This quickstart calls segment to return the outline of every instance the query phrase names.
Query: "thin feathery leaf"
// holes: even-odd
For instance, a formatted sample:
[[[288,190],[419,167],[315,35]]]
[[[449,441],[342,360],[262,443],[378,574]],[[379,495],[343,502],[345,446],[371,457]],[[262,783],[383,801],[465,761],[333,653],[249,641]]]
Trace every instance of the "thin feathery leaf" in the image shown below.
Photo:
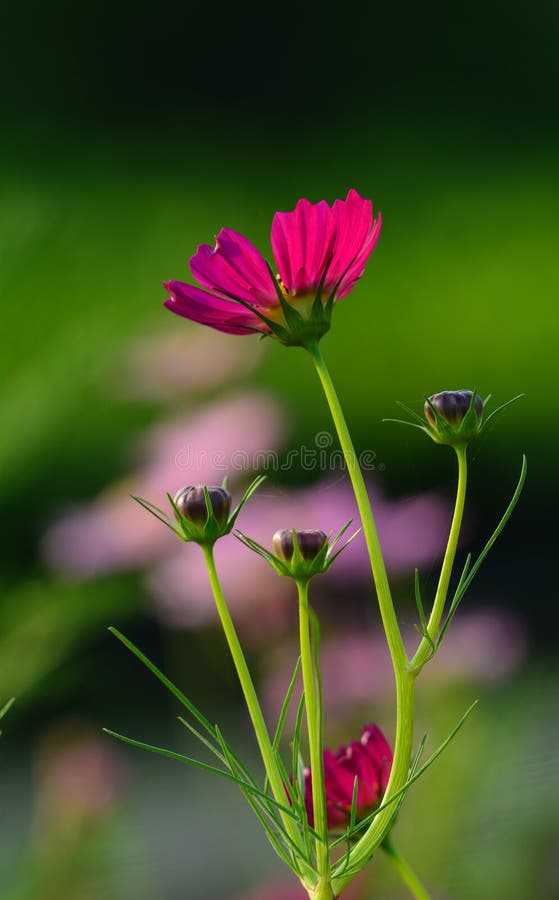
[[[207,528],[209,525],[211,529],[212,528],[217,527],[217,521],[214,513],[208,488],[204,484],[203,490],[207,516],[206,522],[204,527]]]
[[[316,727],[319,740],[319,758],[320,762],[319,783],[324,785],[324,768],[323,764],[324,744],[323,699],[322,679],[320,663],[320,623],[318,618],[313,610],[309,607],[309,617],[311,628],[311,633],[314,677],[316,682],[317,712],[317,718]],[[328,831],[327,822],[325,818],[323,833],[320,836],[320,840],[326,845],[328,845]]]
[[[151,745],[123,735],[106,728],[102,728],[105,733],[123,742],[140,749],[157,754],[194,767],[215,775],[238,785],[256,796],[260,797],[295,820],[298,820],[291,809],[277,801],[272,797],[239,776],[196,759],[177,752]]]
[[[458,583],[445,621],[441,627],[436,642],[436,648],[438,649],[449,626],[453,618],[457,608],[463,595],[462,591],[470,566],[472,554],[468,553],[465,564]]]
[[[130,495],[133,500],[138,503],[145,508],[148,512],[158,513],[166,519],[169,519],[169,516],[167,512],[149,501],[143,499],[135,495]]]
[[[290,683],[281,708],[276,729],[274,736],[272,745],[274,750],[277,750],[282,736],[288,710],[294,691],[301,668],[301,657],[299,654]]]
[[[250,785],[254,787],[258,787],[257,782],[250,772],[247,767],[236,753],[228,742],[226,742],[218,725],[216,725],[215,728],[217,739],[226,758],[228,763],[234,764],[235,769],[239,771]]]
[[[417,429],[427,433],[427,429],[424,425],[420,425],[404,420],[393,418],[383,418],[381,421],[384,423],[394,423],[401,424],[406,426],[413,427]]]
[[[236,755],[231,750],[217,726],[216,731],[225,756],[225,762],[232,774],[239,777],[238,768],[244,773],[249,774],[250,784],[241,779],[240,789],[262,825],[273,847],[287,865],[300,877],[302,871],[296,861],[297,857],[306,862],[300,851],[285,829],[277,812],[275,800],[265,792],[258,792],[258,796],[253,796],[251,792],[251,786],[256,788],[256,784]]]
[[[111,625],[108,630],[128,648],[167,688],[191,714],[206,731],[217,741],[216,731],[209,721],[183,693],[161,672],[157,666],[153,663],[127,638],[117,629]]]
[[[134,747],[166,757],[182,763],[187,764],[230,781],[236,784],[243,783],[241,779],[224,770],[180,753],[146,743],[126,736],[107,728],[102,728],[103,732],[117,739]]]
[[[386,803],[382,803],[376,810],[367,817],[359,821],[355,827],[355,832],[362,831],[368,827],[376,816],[394,804],[409,788],[414,782],[418,780],[445,750],[465,723],[479,702],[477,698],[466,711],[455,727],[445,740],[429,758],[424,765],[419,768],[406,782]],[[345,834],[336,842],[339,843],[345,841]],[[336,870],[335,874],[336,878],[340,873]],[[420,750],[425,743],[423,742]]]
[[[396,405],[398,406],[410,415],[419,423],[421,427],[425,427],[427,423],[425,419],[421,417],[418,413],[408,406],[401,401],[396,401]]]
[[[517,395],[511,399],[502,404],[494,410],[485,418],[484,422],[485,426],[492,418],[503,410],[510,405],[526,395],[522,393]]]
[[[136,502],[144,509],[161,522],[167,527],[180,537],[182,537],[182,532],[175,524],[165,512],[152,504],[135,495],[131,495],[131,498]]]
[[[185,719],[181,716],[178,716],[178,721],[192,733],[207,749],[224,763],[226,763],[226,759],[220,751],[192,725]]]
[[[452,601],[447,618],[442,629],[439,639],[439,644],[455,613],[461,600],[475,577],[484,560],[504,529],[520,497],[526,477],[527,469],[527,460],[524,454],[519,480],[513,495],[503,515],[496,528],[473,565],[466,576],[461,578]]]
[[[253,539],[239,530],[235,530],[234,535],[243,545],[263,558],[270,565],[277,570],[282,570],[286,575],[288,570],[281,561],[277,559],[274,555],[263,546]]]
[[[241,510],[252,495],[266,479],[266,475],[258,475],[251,483],[230,516],[228,523],[228,529],[231,531]]]
[[[329,534],[329,545],[331,550],[334,549],[351,525],[354,519],[350,519],[341,527],[333,539],[331,539]]]
[[[14,703],[15,701],[15,697],[12,697],[11,699],[6,702],[4,706],[0,709],[0,719],[2,719],[7,713]]]
[[[332,565],[335,560],[353,541],[361,532],[362,528],[359,528],[337,549],[335,553],[331,554],[332,546],[328,554],[328,566]]]
[[[428,642],[431,648],[432,654],[430,655],[434,655],[436,648],[433,640],[429,633],[427,621],[421,596],[419,578],[419,572],[417,567],[415,568],[414,585],[414,589],[416,604],[420,620],[421,629],[416,626],[416,629]]]
[[[302,784],[300,778],[299,762],[301,758],[300,750],[300,746],[302,723],[305,706],[305,693],[302,691],[297,710],[293,739],[292,752],[292,779],[293,789],[296,793],[298,804],[303,813],[301,821],[303,828],[304,839],[310,857],[311,850],[310,835],[310,828],[307,817],[304,790],[304,776]]]

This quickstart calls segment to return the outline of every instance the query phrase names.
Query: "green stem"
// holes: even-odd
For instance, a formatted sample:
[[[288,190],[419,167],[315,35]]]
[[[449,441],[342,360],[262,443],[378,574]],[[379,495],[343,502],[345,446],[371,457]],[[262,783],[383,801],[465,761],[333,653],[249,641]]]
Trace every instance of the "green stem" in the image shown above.
[[[418,900],[430,900],[430,897],[426,889],[409,865],[394,847],[389,839],[385,839],[382,845],[383,849],[389,857],[405,883],[409,888],[412,895]]]
[[[433,651],[433,645],[436,638],[444,610],[458,544],[463,516],[467,483],[467,454],[466,445],[457,445],[455,448],[458,466],[458,484],[454,512],[448,540],[432,610],[427,625],[427,632],[430,637],[423,637],[410,665],[416,675],[429,659]]]
[[[384,561],[376,527],[363,477],[343,412],[327,367],[318,344],[310,344],[308,348],[323,388],[338,435],[355,495],[368,551],[374,580],[377,592],[380,611],[393,663],[395,669],[406,665],[407,659],[393,604]]]
[[[245,657],[223,594],[216,569],[212,545],[201,545],[206,561],[210,582],[220,619],[243,692],[252,722],[267,776],[275,799],[278,803],[285,804],[286,794],[270,738]],[[302,846],[301,835],[294,820],[280,810],[283,825],[296,846]]]
[[[329,861],[328,838],[322,743],[322,699],[317,688],[313,663],[310,634],[308,590],[308,581],[298,581],[297,585],[299,601],[299,621],[301,660],[308,734],[310,760],[312,777],[312,795],[314,822],[314,827],[318,835],[316,842],[317,866],[320,875],[327,876],[329,871]]]
[[[314,888],[307,892],[308,893],[310,900],[336,900],[328,877],[319,880]]]
[[[338,435],[355,495],[368,551],[381,615],[394,670],[396,689],[397,716],[394,755],[389,782],[384,797],[385,804],[407,781],[413,743],[414,696],[415,676],[408,668],[408,662],[394,608],[378,535],[365,484],[341,406],[319,346],[315,343],[307,347],[312,358],[326,397]],[[345,863],[337,867],[332,884],[335,895],[340,895],[354,877],[355,873],[367,863],[375,849],[385,836],[398,806],[397,801],[378,814],[364,834],[352,849],[347,862],[348,874],[344,874]]]

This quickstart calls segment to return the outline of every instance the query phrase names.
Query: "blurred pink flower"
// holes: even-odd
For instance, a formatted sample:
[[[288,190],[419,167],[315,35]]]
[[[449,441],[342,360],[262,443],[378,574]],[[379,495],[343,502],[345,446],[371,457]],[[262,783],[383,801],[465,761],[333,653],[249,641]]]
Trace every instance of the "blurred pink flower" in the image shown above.
[[[155,519],[140,509],[129,494],[137,494],[161,506],[167,506],[166,492],[173,494],[187,483],[219,483],[225,475],[246,479],[251,470],[251,461],[255,454],[264,453],[277,446],[283,436],[284,420],[274,399],[268,394],[253,391],[231,395],[189,416],[184,416],[158,426],[148,433],[143,450],[144,464],[124,480],[110,487],[94,502],[69,513],[48,529],[43,541],[43,552],[47,561],[54,569],[80,577],[93,577],[114,571],[146,567],[162,553],[171,552],[177,539]]]
[[[266,546],[271,546],[272,535],[278,528],[285,527],[301,529],[315,527],[336,531],[351,517],[358,523],[358,515],[350,484],[346,480],[335,483],[320,483],[310,488],[284,492],[263,485],[242,511],[242,531]],[[216,560],[222,583],[235,618],[242,622],[245,633],[262,634],[278,629],[287,622],[294,608],[293,588],[289,580],[275,575],[261,558],[232,540],[222,540],[216,544]],[[375,490],[374,501],[387,564],[392,572],[408,571],[414,565],[433,561],[438,558],[443,544],[449,512],[445,501],[435,495],[427,494],[390,503],[381,499]],[[216,613],[203,559],[197,547],[182,545],[176,542],[170,553],[161,559],[148,576],[148,582],[159,612],[167,623],[179,627],[195,627],[215,619]],[[368,582],[371,573],[363,538],[360,534],[334,564],[325,580],[316,581],[315,590],[332,583],[336,586]]]
[[[229,396],[191,414],[156,427],[147,434],[139,451],[142,461],[128,478],[110,487],[93,502],[71,512],[49,528],[43,540],[43,555],[54,569],[76,578],[92,578],[119,570],[144,569],[157,612],[168,625],[191,628],[213,622],[216,614],[203,559],[197,547],[181,544],[175,536],[133,502],[131,493],[167,508],[166,492],[173,494],[187,483],[217,483],[228,473],[233,493],[258,465],[277,464],[277,449],[284,440],[284,420],[274,398],[262,392],[249,391]],[[308,488],[285,491],[264,484],[243,510],[240,524],[246,533],[268,547],[277,528],[318,528],[336,531],[350,518],[358,528],[358,514],[348,478],[344,475],[335,482],[325,481]],[[254,636],[281,631],[294,609],[291,584],[270,571],[263,561],[231,538],[217,543],[216,557],[223,585],[237,621]],[[395,575],[435,561],[441,553],[450,516],[446,501],[431,492],[393,502],[384,500],[376,486],[370,488],[388,569]],[[370,572],[364,540],[361,534],[338,559],[321,586],[369,584]]]
[[[208,391],[237,376],[241,376],[253,370],[261,361],[265,345],[259,341],[248,355],[238,342],[233,342],[220,333],[196,329],[195,339],[188,340],[184,333],[179,334],[173,327],[173,331],[137,339],[128,346],[118,379],[111,379],[111,385],[117,384],[119,393],[126,398],[153,399],[167,404],[171,399],[198,391]]]
[[[435,659],[422,673],[422,685],[437,687],[441,684],[494,682],[507,677],[521,665],[527,653],[526,635],[521,623],[511,612],[499,609],[468,610],[461,607],[446,634]],[[371,706],[383,703],[392,690],[393,682],[392,668],[384,634],[379,630],[369,633],[338,631],[334,636],[325,636],[321,643],[321,666],[326,712],[332,719],[338,719],[357,709],[370,714]],[[268,676],[262,688],[271,717],[277,717],[298,653],[296,645],[282,644],[267,656]],[[406,642],[411,652],[419,638],[417,633],[409,627]]]
[[[37,770],[42,818],[64,821],[74,821],[103,816],[114,810],[119,804],[128,776],[123,760],[114,746],[95,731],[82,723],[70,721],[56,724],[41,740],[37,760]]]
[[[229,334],[269,333],[271,329],[257,313],[261,313],[278,323],[283,320],[278,291],[292,304],[297,297],[309,306],[323,276],[325,299],[333,290],[337,299],[344,297],[363,274],[367,260],[380,236],[381,216],[374,220],[371,201],[363,198],[352,188],[344,200],[337,199],[331,208],[324,200],[314,205],[305,199],[300,199],[292,212],[276,212],[272,223],[271,240],[274,257],[279,274],[277,283],[258,249],[245,236],[224,227],[217,236],[215,246],[201,245],[190,261],[192,274],[203,288],[173,280],[164,285],[171,295],[164,305],[176,314]]]

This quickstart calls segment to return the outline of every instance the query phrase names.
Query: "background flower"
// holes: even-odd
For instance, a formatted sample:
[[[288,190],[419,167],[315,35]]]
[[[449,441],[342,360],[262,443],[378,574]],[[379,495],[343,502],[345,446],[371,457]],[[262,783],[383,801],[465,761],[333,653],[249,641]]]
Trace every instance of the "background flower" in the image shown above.
[[[81,8],[7,2],[3,110],[11,124],[2,142],[1,281],[4,303],[2,479],[3,565],[0,635],[3,692],[18,700],[2,724],[0,855],[3,899],[23,898],[19,872],[38,786],[31,773],[37,740],[62,716],[85,716],[97,733],[107,724],[193,752],[175,717],[178,710],[106,633],[108,623],[120,625],[220,722],[248,757],[251,749],[241,705],[214,625],[175,630],[145,584],[167,553],[146,543],[148,575],[140,567],[135,516],[127,562],[114,571],[99,563],[122,558],[107,543],[90,559],[91,577],[64,564],[45,564],[41,537],[66,510],[105,508],[106,489],[136,478],[148,457],[130,451],[163,422],[191,423],[197,408],[238,392],[244,377],[287,410],[290,446],[308,445],[325,426],[325,411],[304,356],[256,339],[238,340],[164,314],[162,276],[188,272],[187,257],[224,222],[265,250],[273,209],[292,210],[298,198],[342,197],[351,183],[384,210],[383,235],[365,275],[336,311],[335,334],[323,343],[358,448],[374,447],[387,470],[374,476],[376,488],[390,502],[430,489],[452,501],[452,455],[404,430],[379,424],[397,398],[419,410],[423,397],[447,385],[468,385],[503,401],[523,389],[528,396],[472,446],[468,508],[471,526],[460,554],[481,548],[515,483],[521,450],[528,454],[530,471],[521,504],[447,636],[449,655],[423,673],[417,730],[435,750],[476,696],[480,705],[461,735],[408,795],[408,815],[398,822],[398,843],[442,898],[557,898],[557,628],[554,472],[559,418],[548,414],[556,402],[558,173],[556,6],[545,0],[529,11],[515,4],[459,9],[440,3],[418,13],[417,4],[361,6],[358,27],[351,6],[318,18],[310,5],[299,5],[295,32],[286,10],[229,8],[212,18],[210,52],[206,7],[186,4],[156,8],[113,2],[109,27],[103,5],[89,5],[86,29]],[[90,890],[88,900],[184,900],[185,871],[191,900],[243,895],[260,880],[283,878],[249,814],[226,786],[132,751],[125,757],[133,772],[123,814],[96,858],[97,874],[112,875],[108,891]],[[366,571],[345,591],[336,579],[341,556],[317,597],[327,659],[335,632],[364,640],[338,662],[361,673],[359,684],[329,718],[329,739],[334,747],[374,714],[390,737],[393,718],[391,682],[381,697],[375,660],[377,616]],[[471,641],[451,643],[474,608],[515,616],[526,648],[497,678],[480,674],[486,662]],[[275,629],[250,644],[250,664],[259,683],[284,643]],[[391,575],[400,619],[411,631],[416,620],[411,571]],[[395,900],[403,893],[379,858],[368,893]],[[299,491],[309,473],[291,470],[273,488]],[[510,639],[496,636],[488,645],[491,666]],[[301,48],[321,48],[321,62],[307,62],[302,75]],[[80,559],[83,543],[67,530],[71,556]],[[425,562],[420,575],[433,586],[437,564]],[[220,845],[220,867],[208,863],[207,847]],[[164,331],[174,338],[153,352],[154,340]],[[241,357],[217,378],[234,347]],[[424,816],[433,805],[453,815]],[[46,900],[37,888],[24,900]]]

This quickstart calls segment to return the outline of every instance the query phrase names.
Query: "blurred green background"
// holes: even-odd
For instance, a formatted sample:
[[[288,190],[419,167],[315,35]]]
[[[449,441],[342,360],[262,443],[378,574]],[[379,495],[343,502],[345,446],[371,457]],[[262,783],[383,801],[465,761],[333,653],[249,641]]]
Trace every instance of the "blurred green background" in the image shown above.
[[[181,628],[162,616],[140,562],[87,577],[54,565],[45,557],[45,536],[61,516],[124,484],[141,459],[146,435],[171,418],[211,410],[229,391],[257,386],[282,406],[286,425],[279,452],[309,444],[331,424],[305,354],[250,337],[229,339],[241,348],[230,375],[213,379],[207,360],[219,362],[225,343],[163,310],[163,279],[189,280],[188,257],[225,225],[246,234],[268,256],[271,217],[303,197],[332,201],[354,186],[383,212],[383,232],[361,283],[336,309],[334,326],[323,345],[359,449],[373,448],[382,464],[374,483],[388,501],[429,489],[449,500],[453,485],[452,456],[413,431],[380,421],[397,413],[396,399],[418,409],[425,393],[474,386],[498,404],[523,391],[527,396],[497,419],[473,448],[466,551],[482,546],[513,492],[522,453],[529,455],[529,477],[519,508],[480,574],[471,605],[512,615],[525,649],[503,677],[481,679],[465,665],[460,678],[437,680],[419,692],[418,728],[440,742],[476,695],[481,704],[461,736],[412,793],[398,827],[399,843],[438,897],[552,900],[559,894],[557,742],[557,605],[551,571],[556,549],[556,491],[559,201],[558,17],[556,4],[477,4],[451,9],[439,2],[321,8],[244,6],[210,10],[191,5],[59,4],[49,8],[35,1],[6,8],[1,70],[2,98],[0,286],[3,300],[3,597],[0,607],[0,703],[15,694],[18,701],[2,723],[0,857],[2,897],[32,900],[83,898],[174,900],[241,897],[278,871],[276,861],[234,791],[168,762],[113,745],[99,733],[103,724],[148,740],[193,749],[174,725],[177,708],[105,630],[118,623],[214,718],[221,717],[253,755],[238,692],[215,625]],[[329,741],[347,742],[367,717],[393,731],[392,691],[384,699],[351,707],[331,725]],[[380,859],[363,896],[406,897]],[[351,613],[379,629],[366,583],[352,588]],[[338,585],[327,607],[330,634],[346,624],[348,599]],[[275,635],[252,640],[250,659],[263,682]],[[294,468],[271,476],[271,490],[287,493],[308,481],[309,474]],[[401,618],[411,623],[412,561],[397,586]],[[161,351],[141,375],[144,341],[161,341]],[[176,363],[184,380],[166,393],[167,367]],[[75,793],[91,782],[94,797],[112,784],[104,803]],[[203,375],[196,381],[196,346],[205,339]],[[90,748],[67,759],[64,747]],[[162,389],[149,389],[151,373]]]

